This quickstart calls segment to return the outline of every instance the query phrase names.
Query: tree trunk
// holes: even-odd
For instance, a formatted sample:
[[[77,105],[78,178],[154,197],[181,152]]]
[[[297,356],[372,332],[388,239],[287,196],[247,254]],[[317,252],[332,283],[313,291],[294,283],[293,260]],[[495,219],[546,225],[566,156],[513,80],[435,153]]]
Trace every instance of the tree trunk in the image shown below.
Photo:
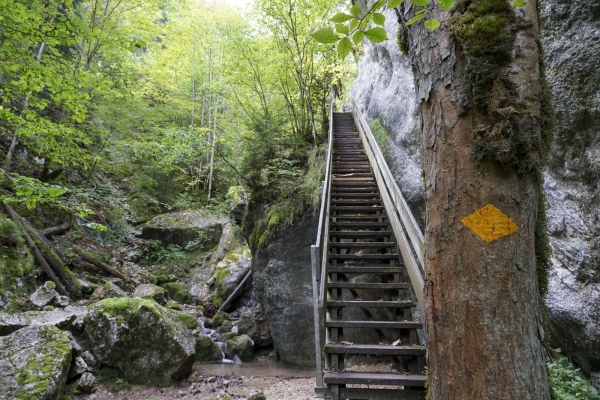
[[[513,167],[502,162],[498,153],[483,154],[478,162],[474,155],[479,151],[478,132],[496,133],[509,122],[501,117],[502,112],[522,114],[512,120],[524,134],[523,122],[539,121],[542,94],[539,70],[539,51],[536,41],[538,33],[535,0],[529,0],[526,7],[506,12],[519,14],[520,19],[505,65],[486,90],[492,94],[485,105],[475,105],[475,82],[469,69],[473,65],[465,46],[451,32],[456,32],[457,17],[466,12],[466,7],[451,14],[436,9],[432,12],[442,25],[434,32],[427,31],[420,22],[409,27],[411,57],[415,74],[415,85],[420,104],[427,217],[425,233],[426,293],[426,331],[430,400],[491,399],[550,399],[547,375],[542,346],[543,336],[541,306],[536,271],[535,232],[540,182],[539,170]],[[501,96],[492,89],[500,87],[498,82],[506,82],[517,110],[504,110],[493,106]],[[514,221],[514,225],[503,216],[496,223],[487,216],[480,221],[465,218],[487,205],[485,211],[496,212],[493,206]],[[398,14],[403,22],[415,14],[401,10]],[[534,145],[529,155],[533,163],[540,158]],[[498,137],[483,134],[483,144],[488,145]],[[466,6],[481,0],[467,0]]]
[[[77,254],[84,260],[107,273],[111,275],[119,278],[126,282],[131,282],[131,278],[127,276],[108,265],[96,259],[82,249],[77,246],[73,246],[73,251]]]

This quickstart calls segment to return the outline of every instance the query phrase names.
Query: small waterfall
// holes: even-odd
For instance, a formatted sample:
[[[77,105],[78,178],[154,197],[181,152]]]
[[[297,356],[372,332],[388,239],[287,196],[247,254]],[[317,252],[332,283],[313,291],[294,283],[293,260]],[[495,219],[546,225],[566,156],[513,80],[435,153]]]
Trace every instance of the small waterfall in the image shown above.
[[[252,309],[258,305],[259,301],[257,293],[256,288],[255,282],[252,282],[251,296],[246,306],[247,308]]]
[[[221,339],[221,335],[214,329],[206,328],[203,321],[201,319],[199,322],[199,329],[201,333],[210,337],[220,349],[222,355],[222,359],[218,363],[231,364],[235,361],[226,358],[225,350],[226,348],[226,343],[217,341],[217,340]]]

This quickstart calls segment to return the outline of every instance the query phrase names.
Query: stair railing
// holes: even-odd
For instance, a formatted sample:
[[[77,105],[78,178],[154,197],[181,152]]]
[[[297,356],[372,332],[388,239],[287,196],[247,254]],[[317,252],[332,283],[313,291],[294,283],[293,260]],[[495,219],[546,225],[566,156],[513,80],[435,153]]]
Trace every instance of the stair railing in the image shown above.
[[[424,293],[424,279],[425,275],[424,262],[424,240],[423,235],[398,186],[368,125],[355,100],[351,96],[352,113],[371,166],[395,236],[417,298],[421,313],[425,314]]]
[[[322,350],[322,345],[325,341],[324,312],[326,269],[329,239],[329,224],[330,206],[328,201],[331,189],[331,160],[333,141],[333,110],[335,99],[335,92],[332,86],[331,95],[331,100],[329,108],[329,120],[328,147],[326,159],[326,163],[325,178],[323,182],[321,204],[318,223],[317,237],[316,244],[311,246],[312,276],[313,301],[314,311],[315,337],[316,377],[316,388],[324,388],[323,377]]]

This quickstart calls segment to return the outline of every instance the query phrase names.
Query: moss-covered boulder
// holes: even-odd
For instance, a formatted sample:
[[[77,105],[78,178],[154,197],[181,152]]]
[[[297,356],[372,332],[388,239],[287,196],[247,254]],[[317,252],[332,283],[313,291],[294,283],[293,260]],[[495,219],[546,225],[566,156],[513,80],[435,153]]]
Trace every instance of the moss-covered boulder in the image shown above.
[[[218,311],[213,317],[211,321],[212,327],[216,328],[220,327],[225,320],[228,320],[228,315],[226,312],[222,311]]]
[[[170,312],[183,322],[188,329],[192,329],[192,330],[197,328],[199,324],[198,319],[188,314],[174,310],[170,310]]]
[[[197,337],[196,338],[196,347],[195,345],[196,352],[195,359],[198,361],[205,362],[218,361],[222,359],[222,353],[219,347],[209,336],[202,335]]]
[[[254,343],[251,338],[247,335],[241,335],[231,339],[227,341],[227,351],[226,353],[228,358],[233,359],[236,354],[243,361],[251,361],[253,358],[253,353]]]
[[[200,247],[209,250],[218,244],[222,233],[222,226],[226,219],[208,215],[201,210],[187,210],[185,211],[163,214],[156,217],[143,225],[141,233],[139,237],[143,239],[159,240],[165,244],[172,244],[177,245],[183,248],[190,248],[192,243],[194,248]]]
[[[52,326],[25,327],[5,337],[0,337],[0,399],[34,399],[39,400],[56,399],[61,396],[67,377],[71,361],[71,351],[70,340],[66,333]]]
[[[178,282],[171,282],[160,285],[168,292],[169,297],[173,300],[179,303],[186,304],[192,304],[192,297],[190,293],[190,289],[188,285]]]
[[[268,322],[261,306],[259,304],[254,310],[250,310],[242,314],[238,323],[238,332],[241,334],[246,334],[251,337],[254,342],[256,348],[268,348],[273,346],[273,340],[269,328]]]
[[[218,332],[222,333],[226,333],[231,331],[233,325],[231,321],[230,320],[226,320],[217,328]]]
[[[152,284],[142,284],[137,286],[134,292],[133,296],[137,297],[150,299],[155,301],[164,307],[169,299],[169,295],[166,289],[156,285]]]
[[[190,374],[195,354],[195,340],[191,332],[180,319],[152,300],[137,298],[111,298],[98,302],[90,307],[86,320],[85,332],[95,357],[101,363],[119,370],[125,379],[133,383],[167,383],[171,377],[177,380],[182,379]]]
[[[55,289],[56,285],[51,281],[47,281],[44,285],[40,286],[29,298],[29,301],[38,309],[51,304],[59,295]]]
[[[252,257],[248,247],[241,247],[226,254],[222,260],[216,264],[216,269],[214,275],[214,284],[218,293],[223,300],[225,300],[235,291],[250,269]],[[248,287],[249,289],[251,286],[251,282],[247,281]],[[244,291],[243,290],[239,292],[240,296]]]

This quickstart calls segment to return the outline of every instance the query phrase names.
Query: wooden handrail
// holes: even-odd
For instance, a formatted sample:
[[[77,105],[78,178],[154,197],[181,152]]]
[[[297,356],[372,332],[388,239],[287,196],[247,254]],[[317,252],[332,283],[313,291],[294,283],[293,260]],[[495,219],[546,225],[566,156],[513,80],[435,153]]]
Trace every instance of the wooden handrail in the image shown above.
[[[324,330],[324,310],[327,258],[329,237],[328,233],[329,229],[329,195],[331,187],[331,159],[333,140],[333,109],[335,98],[335,92],[332,85],[331,92],[331,100],[329,108],[329,115],[328,149],[327,151],[325,177],[323,183],[321,204],[318,223],[317,237],[316,244],[311,246],[312,278],[315,334],[316,379],[316,387],[324,387],[323,376],[323,368],[321,354],[322,348],[321,343],[325,343],[322,334]]]
[[[391,225],[417,297],[418,303],[423,314],[425,313],[424,292],[424,279],[425,275],[424,262],[424,239],[420,229],[401,192],[366,121],[353,97],[351,97],[352,113],[379,188]]]

